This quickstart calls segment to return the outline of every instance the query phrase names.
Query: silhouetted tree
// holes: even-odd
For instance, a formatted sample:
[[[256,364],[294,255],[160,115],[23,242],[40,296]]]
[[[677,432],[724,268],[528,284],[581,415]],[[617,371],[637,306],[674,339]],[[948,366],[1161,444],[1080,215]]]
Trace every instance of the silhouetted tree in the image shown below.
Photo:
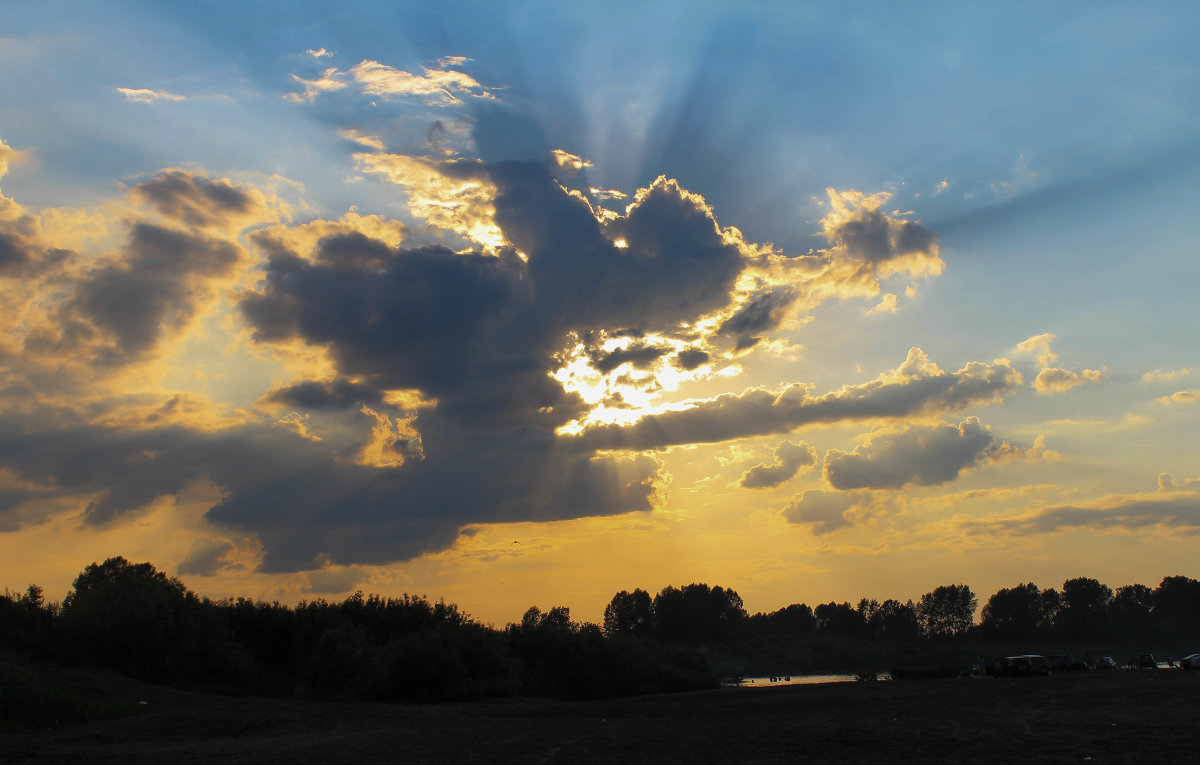
[[[1110,625],[1116,634],[1125,638],[1148,638],[1153,632],[1153,622],[1152,613],[1154,605],[1154,591],[1146,585],[1132,584],[1117,588],[1109,607]]]
[[[655,633],[655,619],[652,598],[646,590],[635,589],[632,593],[624,590],[616,593],[606,608],[604,614],[603,627],[605,634],[611,637],[620,635],[637,636],[648,636]]]
[[[922,596],[916,607],[916,612],[923,631],[927,636],[940,638],[951,637],[964,634],[971,629],[977,604],[977,599],[968,586],[960,584],[940,586]]]
[[[913,602],[902,603],[889,598],[872,610],[867,626],[872,636],[879,639],[897,642],[904,642],[918,639],[921,634],[921,626]]]
[[[814,609],[818,632],[822,635],[833,637],[849,637],[861,635],[864,627],[863,615],[847,602],[841,603],[832,602],[819,605]]]
[[[1200,638],[1200,581],[1183,576],[1166,576],[1154,592],[1154,603],[1153,616],[1158,629],[1165,637],[1195,639]]]
[[[1112,590],[1095,579],[1080,577],[1064,581],[1061,597],[1061,603],[1055,618],[1055,623],[1060,635],[1071,640],[1095,639],[1107,635],[1107,621],[1109,605],[1113,597]]]
[[[1042,620],[1042,602],[1040,589],[1034,583],[1025,583],[1012,588],[1003,588],[991,596],[981,612],[981,629],[986,638],[997,641],[1018,641],[1034,639]]]
[[[693,583],[678,589],[668,586],[655,596],[653,608],[659,636],[666,641],[676,643],[700,643],[728,641],[736,637],[746,617],[742,599],[734,590],[708,586],[702,583]]]
[[[90,564],[79,574],[62,605],[62,617],[72,652],[78,658],[111,666],[139,678],[162,682],[211,681],[242,686],[251,683],[255,669],[250,658],[233,637],[214,609],[203,603],[178,580],[159,571],[150,563],[134,564],[122,557],[112,557],[100,564]]]
[[[1058,613],[1062,606],[1061,594],[1053,588],[1047,588],[1041,592],[1039,602],[1040,612],[1038,626],[1038,634],[1046,636],[1051,634],[1054,626],[1058,620]]]
[[[5,592],[0,599],[0,648],[11,646],[38,653],[44,653],[50,650],[54,641],[54,626],[58,611],[57,603],[46,604],[41,586],[30,584],[24,594]]]

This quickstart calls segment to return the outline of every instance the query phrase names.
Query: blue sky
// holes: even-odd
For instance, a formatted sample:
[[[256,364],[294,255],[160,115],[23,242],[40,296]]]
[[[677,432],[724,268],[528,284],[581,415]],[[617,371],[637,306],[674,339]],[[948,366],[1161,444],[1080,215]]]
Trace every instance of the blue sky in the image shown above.
[[[752,608],[859,595],[908,598],[954,579],[987,592],[1033,578],[1045,587],[1082,574],[1118,585],[1179,573],[1200,520],[1194,439],[1197,375],[1194,191],[1200,172],[1200,72],[1194,4],[705,4],[42,3],[9,9],[0,42],[3,233],[13,249],[5,343],[3,485],[0,583],[20,587],[28,577],[60,590],[84,562],[111,554],[150,557],[204,591],[290,597],[363,588],[431,592],[499,622],[531,605],[567,604],[591,619],[617,589],[701,580],[737,588]],[[632,443],[635,423],[694,431],[707,406],[808,384],[808,396],[865,395],[870,382],[968,377],[1012,368],[999,392],[812,422],[776,406],[777,424],[614,450],[587,444]],[[392,247],[398,289],[471,262],[476,282],[422,282],[437,306],[390,329],[404,342],[367,344],[321,291],[290,293],[280,247],[322,283],[375,294],[370,284],[319,271],[353,232],[360,266],[371,247]],[[82,478],[51,466],[68,420],[76,441],[166,456],[180,480],[135,490],[92,469]],[[340,487],[291,526],[260,507],[284,491],[291,458]],[[590,251],[597,225],[611,258],[646,257],[641,269],[583,291],[584,260],[553,266],[533,249]],[[577,479],[520,478],[488,494],[430,488],[489,478],[484,464],[521,450]],[[741,235],[712,242],[708,267],[670,258],[699,211]],[[813,448],[814,459],[771,488],[740,485],[754,464],[770,465],[784,439]],[[195,450],[208,438],[254,461],[269,442],[278,473],[258,484]],[[462,345],[464,312],[533,279],[544,297],[502,306],[472,325],[492,350]],[[627,414],[595,400],[561,420],[542,418],[590,375]],[[407,253],[432,244],[478,255],[423,271]],[[286,303],[314,310],[287,332],[265,318]],[[666,249],[656,255],[632,221],[637,206]],[[46,437],[40,460],[13,457],[34,431]],[[1027,533],[1068,505],[1087,518]],[[761,297],[760,335],[733,335]],[[540,414],[513,403],[548,384]],[[584,196],[597,221],[564,223]],[[671,360],[686,348],[708,354],[702,367]],[[512,377],[506,405],[482,393]],[[299,395],[301,382],[326,385],[321,402]],[[16,550],[61,549],[43,565]],[[783,539],[787,552],[761,553],[762,537]],[[174,234],[188,243],[171,252],[153,236]],[[52,385],[51,370],[95,385]],[[516,358],[543,371],[512,378]],[[84,449],[69,459],[107,464]],[[357,405],[330,404],[335,388]]]

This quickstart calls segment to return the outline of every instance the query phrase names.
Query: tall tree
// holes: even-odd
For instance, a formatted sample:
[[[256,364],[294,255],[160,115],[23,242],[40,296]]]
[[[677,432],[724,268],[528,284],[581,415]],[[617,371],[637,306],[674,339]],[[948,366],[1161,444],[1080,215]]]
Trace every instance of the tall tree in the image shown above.
[[[1109,608],[1110,624],[1117,636],[1124,638],[1142,638],[1149,637],[1153,631],[1152,613],[1154,605],[1154,591],[1144,584],[1132,584],[1117,588]]]
[[[648,592],[639,588],[631,592],[623,590],[615,594],[605,609],[603,627],[605,634],[611,637],[619,635],[646,636],[653,634],[655,627],[653,604],[651,597]]]
[[[1108,632],[1107,622],[1109,605],[1113,597],[1113,590],[1093,578],[1079,577],[1064,582],[1061,597],[1061,603],[1055,620],[1058,631],[1064,637],[1074,640],[1094,639],[1106,636]]]
[[[1154,592],[1154,606],[1153,615],[1157,628],[1165,635],[1192,638],[1200,638],[1200,581],[1183,576],[1166,576]]]
[[[864,628],[864,621],[862,613],[847,602],[841,603],[832,602],[819,605],[814,609],[818,632],[823,635],[839,637],[847,637],[860,635]]]
[[[737,636],[746,618],[742,599],[734,590],[708,586],[702,583],[693,583],[678,589],[668,586],[655,596],[653,607],[658,633],[662,639],[670,642],[691,643],[720,642],[730,640]]]
[[[922,596],[916,607],[916,612],[924,633],[931,637],[951,637],[964,634],[971,629],[977,604],[977,599],[968,586],[963,584],[941,586]]]

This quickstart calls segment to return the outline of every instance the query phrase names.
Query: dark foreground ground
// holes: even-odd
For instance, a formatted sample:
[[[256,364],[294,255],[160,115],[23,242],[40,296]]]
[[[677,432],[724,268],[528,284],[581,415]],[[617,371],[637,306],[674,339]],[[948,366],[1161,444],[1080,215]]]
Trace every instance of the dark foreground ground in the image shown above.
[[[145,701],[136,715],[53,731],[0,735],[0,762],[71,763],[389,763],[520,763],[991,762],[1200,763],[1200,672],[1123,670],[1020,679],[929,680],[735,689],[586,703],[509,699],[457,705],[339,704],[211,696],[141,684],[106,673],[59,670],[57,680],[88,696]]]

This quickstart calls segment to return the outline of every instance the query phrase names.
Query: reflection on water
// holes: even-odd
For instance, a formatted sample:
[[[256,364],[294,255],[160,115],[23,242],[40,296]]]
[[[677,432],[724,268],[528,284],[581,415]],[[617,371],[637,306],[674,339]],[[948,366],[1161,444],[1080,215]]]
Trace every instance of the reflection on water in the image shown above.
[[[774,677],[746,677],[738,679],[731,679],[727,678],[722,680],[722,685],[741,687],[762,687],[784,685],[801,685],[852,682],[856,682],[857,678],[854,674],[809,674]],[[890,675],[886,673],[881,673],[877,676],[878,680],[891,680]]]

